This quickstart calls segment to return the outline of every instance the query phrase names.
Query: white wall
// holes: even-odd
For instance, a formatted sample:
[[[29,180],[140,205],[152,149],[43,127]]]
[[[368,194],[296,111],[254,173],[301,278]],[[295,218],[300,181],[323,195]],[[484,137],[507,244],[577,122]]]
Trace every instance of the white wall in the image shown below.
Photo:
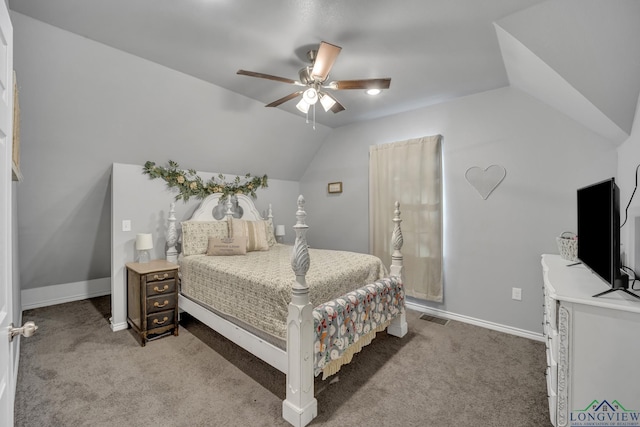
[[[616,175],[617,154],[611,143],[581,126],[571,119],[516,89],[504,88],[455,100],[435,106],[334,130],[317,154],[301,181],[301,191],[307,199],[310,245],[368,252],[368,150],[370,145],[386,143],[435,134],[443,134],[445,210],[445,273],[444,300],[443,304],[427,303],[427,306],[467,317],[536,333],[541,333],[542,281],[540,259],[541,253],[558,253],[554,238],[564,231],[576,229],[575,196],[578,187]],[[506,178],[487,200],[483,200],[465,180],[464,173],[471,166],[486,167],[493,164],[503,165],[507,171]],[[326,194],[326,184],[332,181],[343,181],[344,192],[338,196]],[[511,300],[511,287],[522,288],[522,301]],[[338,221],[337,215],[344,215],[346,219]]]
[[[111,180],[112,194],[111,231],[111,268],[112,328],[117,330],[126,328],[126,290],[125,263],[136,261],[135,238],[137,233],[152,233],[154,244],[151,259],[165,259],[166,241],[165,234],[170,203],[175,201],[177,189],[168,189],[163,179],[151,179],[146,175],[142,175],[142,165],[132,165],[115,163],[112,167]],[[293,243],[295,236],[292,228],[296,221],[297,199],[299,192],[299,185],[297,181],[268,179],[268,187],[257,190],[254,202],[260,213],[266,212],[271,203],[274,224],[282,224],[286,226],[286,232],[284,243]],[[176,218],[176,227],[180,230],[180,222],[188,219],[199,205],[199,200],[192,198],[187,202],[180,201],[175,202]],[[218,172],[197,172],[205,181],[218,174]],[[122,220],[130,220],[132,228],[129,232],[122,232]],[[235,178],[230,176],[227,181]]]
[[[621,219],[621,224],[625,217],[624,208],[629,204],[631,196],[637,183],[636,171],[640,165],[640,99],[639,99],[634,122],[630,137],[618,149],[618,160],[617,183],[620,189]],[[635,270],[637,275],[640,276],[640,191],[637,191],[629,207],[629,217],[627,222],[621,231],[621,238],[623,245],[623,263]]]
[[[171,158],[183,167],[234,174],[268,175],[270,179],[298,180],[328,132],[328,128],[318,125],[315,131],[305,123],[304,117],[265,107],[260,103],[176,71],[54,27],[17,13],[11,13],[15,29],[15,67],[20,90],[22,169],[24,177],[18,196],[18,229],[21,289],[37,290],[58,284],[81,283],[110,276],[111,168],[113,163],[144,164],[148,159],[162,164]]]

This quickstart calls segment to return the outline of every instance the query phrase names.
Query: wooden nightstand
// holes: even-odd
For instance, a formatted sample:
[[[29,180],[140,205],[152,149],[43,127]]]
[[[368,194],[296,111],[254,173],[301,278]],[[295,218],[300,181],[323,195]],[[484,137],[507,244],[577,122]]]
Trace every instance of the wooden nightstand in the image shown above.
[[[168,335],[172,332],[174,336],[178,336],[178,265],[164,260],[153,260],[147,263],[127,263],[127,321],[135,332],[142,346],[148,341]]]

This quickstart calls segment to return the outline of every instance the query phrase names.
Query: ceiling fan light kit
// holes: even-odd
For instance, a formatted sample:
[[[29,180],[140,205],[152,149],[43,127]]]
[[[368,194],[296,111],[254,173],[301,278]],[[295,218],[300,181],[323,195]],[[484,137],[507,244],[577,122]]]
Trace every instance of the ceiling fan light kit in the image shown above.
[[[266,105],[266,107],[276,107],[286,102],[302,95],[302,99],[296,104],[296,108],[303,113],[308,114],[310,106],[315,105],[319,100],[325,112],[331,111],[335,114],[346,109],[335,97],[322,90],[340,90],[363,89],[370,95],[378,95],[382,89],[389,89],[391,78],[332,81],[325,83],[341,49],[341,47],[322,41],[319,46],[318,50],[310,50],[307,55],[312,64],[302,68],[299,72],[299,81],[273,75],[243,70],[238,70],[237,74],[266,79],[299,86],[306,87],[307,89],[296,91]]]

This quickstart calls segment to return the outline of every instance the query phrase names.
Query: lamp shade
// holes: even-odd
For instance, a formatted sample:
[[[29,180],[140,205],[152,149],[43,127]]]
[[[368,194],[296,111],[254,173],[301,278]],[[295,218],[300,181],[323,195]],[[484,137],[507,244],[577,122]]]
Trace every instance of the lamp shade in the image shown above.
[[[301,99],[296,105],[296,108],[300,111],[306,114],[309,110],[310,104],[305,101],[305,99]]]
[[[153,245],[152,234],[148,233],[139,233],[136,237],[136,250],[140,251],[149,250],[153,249]]]
[[[322,94],[321,99],[320,97],[320,102],[323,107],[323,108],[327,113],[336,103],[336,101],[330,96],[326,94]]]
[[[285,226],[283,225],[277,225],[275,231],[275,235],[278,237],[285,236]]]
[[[308,88],[303,94],[303,99],[310,105],[314,105],[318,100],[318,92],[313,88]]]

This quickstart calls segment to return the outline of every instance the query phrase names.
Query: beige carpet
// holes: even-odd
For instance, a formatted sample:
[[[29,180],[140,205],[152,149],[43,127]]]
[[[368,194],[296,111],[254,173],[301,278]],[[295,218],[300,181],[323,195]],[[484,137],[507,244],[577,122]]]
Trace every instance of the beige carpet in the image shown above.
[[[109,327],[110,301],[109,296],[25,311],[23,321],[34,320],[39,326],[36,336],[22,340],[15,410],[16,426],[32,427],[59,426],[287,426],[281,418],[281,403],[285,396],[285,378],[283,374],[244,351],[193,319],[184,316],[178,337],[169,336],[140,347],[129,331],[112,332]],[[453,321],[445,326],[419,319],[416,312],[408,312],[409,333],[403,340],[380,333],[377,339],[336,375],[324,381],[315,380],[319,413],[310,426],[461,426],[504,427],[549,426],[546,398],[544,343],[537,342]]]

